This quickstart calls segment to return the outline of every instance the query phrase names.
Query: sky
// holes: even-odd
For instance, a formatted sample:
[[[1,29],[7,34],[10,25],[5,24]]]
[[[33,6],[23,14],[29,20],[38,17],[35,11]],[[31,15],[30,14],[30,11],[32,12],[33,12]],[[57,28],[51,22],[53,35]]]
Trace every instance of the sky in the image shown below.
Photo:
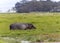
[[[14,7],[16,2],[20,2],[22,0],[0,0],[0,12],[3,11],[1,12],[6,12],[7,10],[12,8],[13,7]],[[60,1],[58,0],[52,0],[55,1]]]
[[[0,12],[3,11],[1,12],[5,12],[9,9],[10,9],[15,6],[15,3],[21,1],[19,0],[0,0]]]

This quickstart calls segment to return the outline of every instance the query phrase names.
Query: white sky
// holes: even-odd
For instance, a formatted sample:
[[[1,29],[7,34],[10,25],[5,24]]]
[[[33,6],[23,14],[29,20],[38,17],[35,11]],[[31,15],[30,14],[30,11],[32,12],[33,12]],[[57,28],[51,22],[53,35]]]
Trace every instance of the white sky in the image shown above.
[[[4,11],[3,12],[7,11],[7,10],[12,8],[15,4],[15,3],[21,1],[19,0],[0,0],[0,11]]]
[[[2,12],[9,10],[7,9],[11,9],[15,4],[15,3],[21,1],[19,0],[0,0],[0,11],[4,11]],[[58,0],[52,0],[55,1],[60,1]]]

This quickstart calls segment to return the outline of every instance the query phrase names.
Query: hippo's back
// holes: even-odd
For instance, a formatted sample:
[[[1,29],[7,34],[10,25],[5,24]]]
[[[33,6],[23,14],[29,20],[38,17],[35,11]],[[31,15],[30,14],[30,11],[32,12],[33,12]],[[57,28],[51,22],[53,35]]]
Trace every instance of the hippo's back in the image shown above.
[[[22,29],[23,30],[27,28],[29,26],[25,23],[16,23],[12,24],[14,26],[18,29]]]

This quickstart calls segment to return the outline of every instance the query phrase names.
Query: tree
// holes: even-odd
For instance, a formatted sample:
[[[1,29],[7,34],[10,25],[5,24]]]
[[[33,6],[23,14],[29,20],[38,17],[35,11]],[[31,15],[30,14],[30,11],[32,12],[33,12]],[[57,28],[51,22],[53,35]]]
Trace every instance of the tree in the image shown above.
[[[36,1],[38,0],[31,0],[35,2]]]
[[[16,8],[14,7],[11,8],[13,9],[11,10],[16,11]]]
[[[10,8],[9,10],[6,12],[10,12]]]
[[[58,5],[57,4],[56,2],[49,1],[51,0],[44,1],[40,1],[32,0],[34,1],[30,1],[23,3],[17,2],[15,5],[16,11],[20,13],[23,12],[21,13],[26,12],[37,12],[35,11],[41,12],[39,11],[45,12],[49,11]]]
[[[22,0],[21,3],[26,3],[28,1],[26,0]]]
[[[48,0],[46,1],[50,1],[52,0]]]
[[[19,9],[21,5],[18,1],[15,5],[16,11],[17,12],[19,12]]]

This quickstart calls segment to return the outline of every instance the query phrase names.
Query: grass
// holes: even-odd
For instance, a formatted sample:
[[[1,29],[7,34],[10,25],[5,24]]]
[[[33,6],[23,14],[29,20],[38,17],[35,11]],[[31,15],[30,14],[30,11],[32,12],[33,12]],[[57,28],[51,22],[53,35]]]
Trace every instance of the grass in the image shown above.
[[[24,40],[37,41],[39,40],[44,41],[60,41],[60,13],[48,13],[50,12],[45,13],[44,11],[44,13],[40,12],[42,13],[37,12],[35,13],[1,13],[0,16],[0,37],[9,37],[16,38],[20,40]],[[17,22],[24,23],[22,22],[26,23],[29,22],[27,23],[31,23],[35,25],[36,27],[35,31],[34,29],[32,30],[11,30],[9,29],[9,25],[13,23],[16,23]]]

